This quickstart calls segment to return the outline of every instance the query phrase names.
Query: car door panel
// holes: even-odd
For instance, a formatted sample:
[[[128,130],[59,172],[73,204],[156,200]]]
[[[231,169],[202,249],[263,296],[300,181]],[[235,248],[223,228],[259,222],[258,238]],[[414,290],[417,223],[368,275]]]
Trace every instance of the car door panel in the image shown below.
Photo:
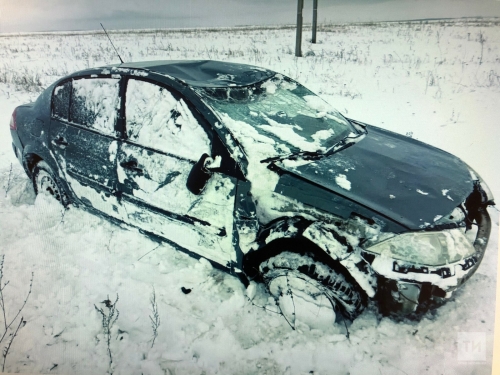
[[[232,228],[236,179],[216,173],[213,174],[202,194],[194,196],[186,187],[187,178],[194,162],[124,142],[119,149],[117,163],[118,179],[122,193],[122,204],[126,207],[128,221],[145,230],[165,237],[190,250],[224,265],[234,260],[232,241],[233,237]],[[133,168],[127,167],[127,164],[134,164]]]
[[[236,179],[214,172],[202,194],[194,195],[186,187],[187,178],[194,164],[204,152],[211,154],[211,142],[199,114],[178,94],[165,87],[145,80],[128,79],[126,91],[126,139],[120,145],[117,158],[117,172],[119,189],[122,195],[122,203],[127,211],[127,220],[138,227],[166,238],[200,255],[225,265],[235,260],[233,244],[233,219]]]
[[[115,194],[117,190],[116,153],[118,146],[118,139],[114,136],[116,103],[112,103],[111,114],[107,113],[107,121],[100,121],[97,127],[85,120],[83,110],[73,107],[85,105],[90,106],[98,100],[97,99],[84,101],[73,100],[71,106],[61,105],[62,109],[68,107],[71,115],[67,116],[59,111],[53,110],[50,132],[51,146],[53,153],[70,188],[78,199],[85,204],[118,219],[123,219],[123,210]],[[62,101],[58,94],[68,90],[67,86],[81,87],[90,86],[97,86],[97,80],[88,79],[92,83],[84,82],[85,78],[64,84],[62,90],[55,89],[53,103]],[[101,77],[102,86],[118,86],[117,80],[113,80],[111,85]],[[104,110],[92,108],[94,114]],[[73,88],[71,96],[75,94],[75,87]],[[91,120],[97,123],[95,115]],[[87,95],[93,95],[92,91]],[[115,102],[119,100],[116,96]],[[107,129],[103,127],[107,124]]]

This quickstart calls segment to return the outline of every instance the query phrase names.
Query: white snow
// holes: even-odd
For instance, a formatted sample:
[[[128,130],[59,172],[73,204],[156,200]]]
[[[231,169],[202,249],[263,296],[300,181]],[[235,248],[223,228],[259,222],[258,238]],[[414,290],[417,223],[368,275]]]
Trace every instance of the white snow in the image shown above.
[[[261,160],[271,156],[275,156],[276,152],[274,146],[275,142],[270,138],[266,137],[261,134],[252,126],[242,121],[235,120],[226,114],[217,113],[225,126],[231,130],[231,131],[240,142],[247,157],[248,162],[247,171],[247,177],[251,184],[251,191],[253,196],[265,206],[268,206],[270,201],[272,201],[271,194],[274,190],[279,178],[277,174],[267,169],[266,164],[260,162]],[[225,139],[230,141],[230,138]],[[236,160],[241,160],[237,157]],[[261,220],[264,217],[260,216]]]
[[[340,123],[345,123],[345,119],[341,116],[335,111],[334,111],[332,107],[320,97],[311,95],[305,95],[304,98],[311,109],[318,112],[318,114],[315,114],[314,117],[318,117],[319,113],[320,115],[332,119]]]
[[[320,130],[315,133],[311,136],[315,141],[316,142],[320,144],[322,140],[325,140],[333,136],[334,136],[335,133],[333,129],[329,129],[327,130]]]
[[[448,196],[448,192],[451,190],[449,189],[442,189],[442,195],[448,199],[452,201],[453,201],[453,199],[449,194]]]
[[[416,191],[420,194],[424,195],[428,195],[430,193],[420,190],[421,189],[416,189]]]
[[[290,125],[286,125],[280,124],[268,118],[266,119],[270,125],[259,125],[258,127],[269,133],[276,135],[282,140],[295,147],[300,150],[308,151],[325,150],[322,147],[314,143],[309,142],[303,137],[298,134],[293,129],[297,126]]]
[[[346,175],[342,174],[337,174],[339,175],[335,176],[335,181],[342,189],[347,190],[351,190],[351,184],[349,180],[347,179]]]
[[[265,88],[267,93],[270,94],[275,94],[277,89],[277,85],[273,82],[271,81],[267,81],[261,86]]]
[[[7,124],[15,106],[36,99],[37,79],[44,88],[56,79],[77,70],[117,62],[106,38],[95,34],[46,34],[1,36],[0,41],[0,163],[0,254],[5,255],[3,296],[9,317],[23,304],[33,270],[33,290],[22,313],[26,326],[20,329],[6,360],[5,371],[61,374],[106,373],[109,369],[101,318],[93,305],[106,309],[101,301],[117,299],[120,315],[112,331],[113,372],[117,374],[308,374],[458,374],[491,374],[498,239],[498,212],[490,209],[493,219],[492,235],[482,263],[475,275],[442,307],[418,321],[398,321],[378,315],[372,305],[349,327],[349,339],[343,324],[319,332],[303,326],[293,332],[282,317],[257,306],[274,307],[260,284],[251,286],[247,292],[238,279],[214,269],[207,262],[195,260],[165,244],[160,245],[128,226],[118,226],[74,206],[64,212],[52,201],[40,197],[35,200],[32,188],[13,152]],[[281,72],[301,82],[347,116],[421,140],[463,158],[487,183],[495,196],[500,197],[498,107],[500,100],[500,29],[497,22],[439,21],[361,25],[325,26],[318,34],[318,44],[302,43],[315,52],[315,56],[294,58],[295,28],[204,31],[153,31],[113,33],[113,42],[129,61],[164,59],[213,59],[255,64]],[[460,334],[484,333],[486,361],[462,362],[457,342]],[[154,285],[161,323],[153,349],[150,298]],[[275,195],[268,198],[276,208],[269,216],[277,216],[290,205]],[[255,164],[251,171],[265,185],[269,176]],[[305,218],[315,217],[297,203],[293,209],[306,211]],[[191,294],[183,294],[181,287],[192,289]],[[478,35],[485,36],[483,50]],[[239,152],[233,144],[232,151],[236,158]],[[274,185],[272,180],[262,191]]]
[[[118,146],[118,142],[116,141],[112,141],[114,142],[111,142],[108,150],[109,152],[109,161],[113,162],[116,158]]]
[[[213,169],[220,168],[222,160],[221,156],[218,155],[213,158],[207,158],[205,161],[205,167],[209,169]]]

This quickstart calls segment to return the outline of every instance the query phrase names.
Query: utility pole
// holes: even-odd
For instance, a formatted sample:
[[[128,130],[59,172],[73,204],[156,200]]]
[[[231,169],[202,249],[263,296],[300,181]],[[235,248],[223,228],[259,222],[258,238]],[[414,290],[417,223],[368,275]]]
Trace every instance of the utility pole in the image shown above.
[[[316,44],[316,39],[317,21],[317,16],[318,0],[313,0],[313,12],[312,31],[312,43]]]
[[[296,57],[300,57],[302,56],[301,51],[302,31],[302,27],[303,17],[302,19],[303,4],[304,0],[298,0],[297,15],[297,20],[296,41],[296,48],[295,55]]]

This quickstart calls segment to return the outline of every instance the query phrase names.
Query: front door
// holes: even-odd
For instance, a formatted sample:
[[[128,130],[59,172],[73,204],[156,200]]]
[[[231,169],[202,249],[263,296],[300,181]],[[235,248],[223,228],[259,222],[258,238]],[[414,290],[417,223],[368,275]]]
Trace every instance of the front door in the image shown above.
[[[209,132],[202,125],[203,120],[180,96],[164,87],[143,80],[128,79],[126,93],[126,139],[119,147],[117,161],[118,178],[122,195],[122,203],[126,209],[129,222],[145,230],[166,238],[193,252],[224,265],[229,265],[235,258],[232,241],[233,215],[235,195],[236,179],[220,173],[214,173],[202,193],[196,196],[187,190],[186,183],[190,170],[204,152],[212,156]]]

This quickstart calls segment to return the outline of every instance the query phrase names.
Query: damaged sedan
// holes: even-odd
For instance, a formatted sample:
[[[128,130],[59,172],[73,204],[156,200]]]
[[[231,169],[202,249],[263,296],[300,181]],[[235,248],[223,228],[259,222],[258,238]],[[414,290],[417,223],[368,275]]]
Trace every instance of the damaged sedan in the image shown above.
[[[216,61],[142,61],[79,71],[54,83],[44,91],[35,102],[16,107],[10,122],[13,150],[39,194],[53,196],[67,207],[69,204],[85,208],[113,220],[123,222],[196,257],[201,257],[237,276],[247,285],[252,281],[262,281],[284,315],[311,322],[306,312],[315,311],[317,319],[336,320],[357,318],[370,299],[376,302],[382,312],[406,315],[425,311],[450,297],[478,269],[489,239],[491,223],[487,207],[495,204],[486,184],[474,170],[456,157],[419,141],[345,117],[325,101],[294,80],[273,71],[248,65]],[[326,312],[320,319],[318,308]]]

